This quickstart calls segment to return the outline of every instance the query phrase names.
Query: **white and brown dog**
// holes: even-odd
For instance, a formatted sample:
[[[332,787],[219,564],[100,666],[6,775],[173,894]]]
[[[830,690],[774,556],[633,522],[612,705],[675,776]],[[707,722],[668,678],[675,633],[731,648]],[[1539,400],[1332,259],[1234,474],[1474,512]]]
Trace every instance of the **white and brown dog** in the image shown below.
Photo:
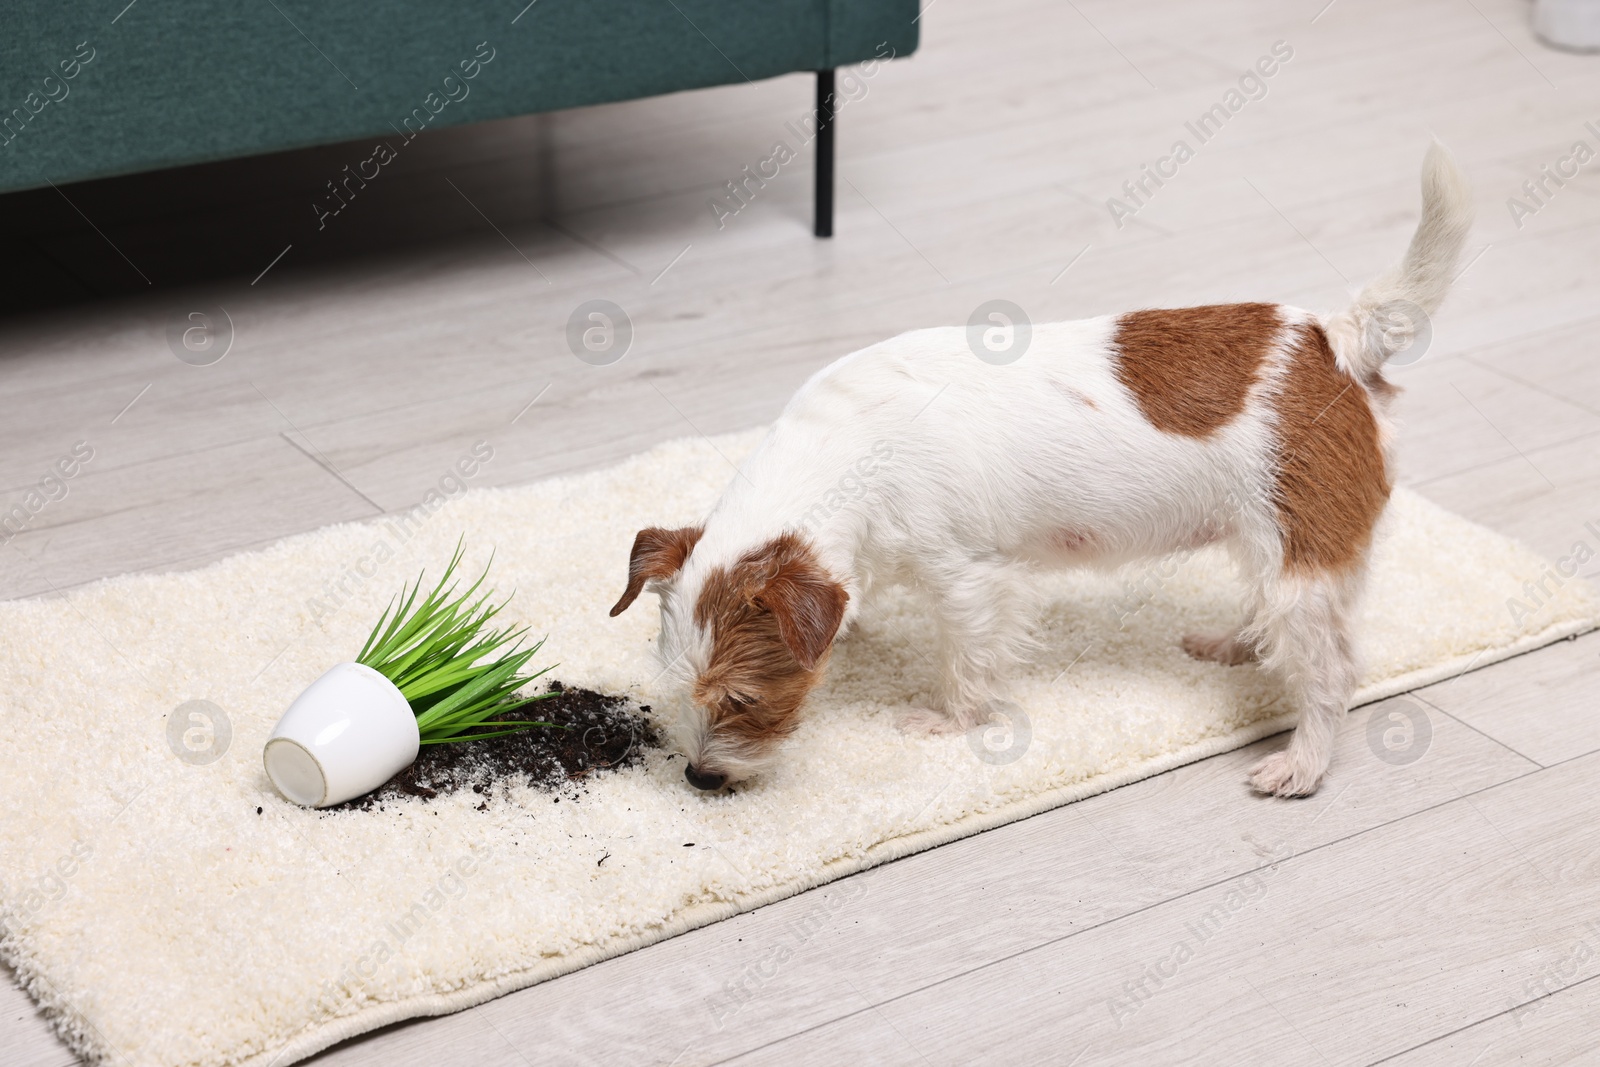
[[[1190,654],[1234,665],[1254,659],[1283,677],[1302,715],[1287,748],[1262,759],[1250,773],[1255,789],[1283,796],[1311,794],[1329,766],[1334,733],[1359,678],[1350,631],[1374,528],[1390,494],[1391,433],[1385,410],[1395,390],[1381,374],[1396,345],[1393,311],[1433,313],[1445,294],[1473,215],[1470,189],[1448,153],[1435,143],[1424,162],[1422,219],[1402,262],[1331,317],[1272,303],[1145,311],[1035,327],[1026,354],[1004,367],[976,359],[961,327],[918,330],[848,355],[817,373],[800,389],[700,527],[641,530],[633,545],[626,590],[610,614],[621,613],[648,587],[660,598],[659,655],[683,694],[673,738],[688,760],[687,781],[704,790],[749,777],[773,761],[825,669],[831,647],[875,588],[907,581],[932,594],[942,674],[932,710],[908,713],[906,724],[940,732],[966,730],[985,720],[1008,672],[1025,658],[1036,613],[1029,572],[1040,566],[1112,566],[1212,543],[1226,544],[1251,589],[1246,621],[1236,633],[1183,638]],[[815,505],[855,472],[872,456],[874,493],[820,511]]]

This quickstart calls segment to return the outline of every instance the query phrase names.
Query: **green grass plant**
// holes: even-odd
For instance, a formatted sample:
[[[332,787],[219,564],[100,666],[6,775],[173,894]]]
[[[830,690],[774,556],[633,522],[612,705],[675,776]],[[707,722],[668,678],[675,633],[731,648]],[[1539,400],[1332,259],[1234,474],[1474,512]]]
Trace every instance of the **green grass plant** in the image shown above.
[[[459,594],[455,574],[464,552],[460,543],[437,585],[418,603],[423,576],[393,599],[364,645],[356,660],[384,675],[401,691],[415,712],[422,745],[480,740],[558,724],[527,720],[507,720],[501,717],[554,694],[520,697],[517,691],[552,668],[546,667],[530,674],[520,673],[544,643],[542,639],[528,648],[520,648],[528,628],[489,628],[509,600],[491,604],[492,590],[480,592],[489,570]]]

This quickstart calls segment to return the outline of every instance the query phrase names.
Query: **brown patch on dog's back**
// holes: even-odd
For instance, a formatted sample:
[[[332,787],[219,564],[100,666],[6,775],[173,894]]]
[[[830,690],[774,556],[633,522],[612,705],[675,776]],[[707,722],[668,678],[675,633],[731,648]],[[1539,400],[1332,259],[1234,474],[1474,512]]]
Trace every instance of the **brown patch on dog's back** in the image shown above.
[[[718,567],[706,576],[695,609],[695,622],[712,634],[712,651],[707,665],[695,682],[694,699],[709,709],[712,732],[755,748],[779,741],[794,730],[804,698],[821,678],[849,596],[822,568],[809,544],[801,536],[788,532],[746,553],[731,567]]]
[[[1366,388],[1339,368],[1322,327],[1311,323],[1295,329],[1281,390],[1277,400],[1279,456],[1275,482],[1278,521],[1284,537],[1284,566],[1290,572],[1343,571],[1360,561],[1370,543],[1373,529],[1391,493],[1377,425]]]
[[[1120,382],[1132,393],[1144,417],[1161,431],[1203,439],[1229,423],[1244,410],[1249,391],[1283,325],[1276,304],[1249,303],[1166,310],[1141,310],[1120,316],[1113,341],[1116,351],[1113,368]]]

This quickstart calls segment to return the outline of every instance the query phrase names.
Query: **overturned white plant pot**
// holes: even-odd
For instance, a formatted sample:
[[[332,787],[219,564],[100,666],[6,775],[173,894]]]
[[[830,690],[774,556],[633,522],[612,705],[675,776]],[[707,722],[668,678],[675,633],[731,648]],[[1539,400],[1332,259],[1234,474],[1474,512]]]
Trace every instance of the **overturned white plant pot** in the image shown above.
[[[490,627],[507,602],[493,603],[489,591],[482,591],[488,568],[462,592],[453,578],[464,551],[460,541],[437,584],[424,596],[422,575],[391,600],[354,661],[337,664],[305,689],[285,712],[262,749],[267,776],[283,796],[306,807],[329,807],[373,791],[416,760],[421,744],[472,742],[557,724],[507,716],[551,694],[522,698],[517,691],[550,669],[521,673],[543,642],[521,649],[527,627]]]
[[[264,746],[263,757],[266,773],[280,793],[297,804],[320,808],[338,804],[374,790],[416,760],[421,745],[417,717],[400,689],[375,669],[356,662],[344,662],[330,669],[302,692],[283,715]]]

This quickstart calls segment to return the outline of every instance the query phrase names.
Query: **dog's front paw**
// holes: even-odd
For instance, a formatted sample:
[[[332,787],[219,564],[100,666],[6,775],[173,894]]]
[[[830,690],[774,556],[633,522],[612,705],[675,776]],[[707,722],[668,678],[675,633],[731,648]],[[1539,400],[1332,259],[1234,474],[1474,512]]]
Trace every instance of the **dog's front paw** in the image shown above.
[[[896,721],[898,728],[905,733],[922,736],[941,735],[964,732],[964,729],[957,718],[937,709],[920,707],[913,707],[898,714]]]
[[[1256,763],[1249,776],[1251,786],[1260,793],[1284,797],[1308,796],[1316,791],[1325,769],[1309,767],[1293,759],[1287,749],[1270,754]]]
[[[1190,634],[1182,638],[1181,645],[1186,653],[1196,659],[1216,662],[1228,666],[1240,665],[1257,659],[1254,649],[1231,634]]]

